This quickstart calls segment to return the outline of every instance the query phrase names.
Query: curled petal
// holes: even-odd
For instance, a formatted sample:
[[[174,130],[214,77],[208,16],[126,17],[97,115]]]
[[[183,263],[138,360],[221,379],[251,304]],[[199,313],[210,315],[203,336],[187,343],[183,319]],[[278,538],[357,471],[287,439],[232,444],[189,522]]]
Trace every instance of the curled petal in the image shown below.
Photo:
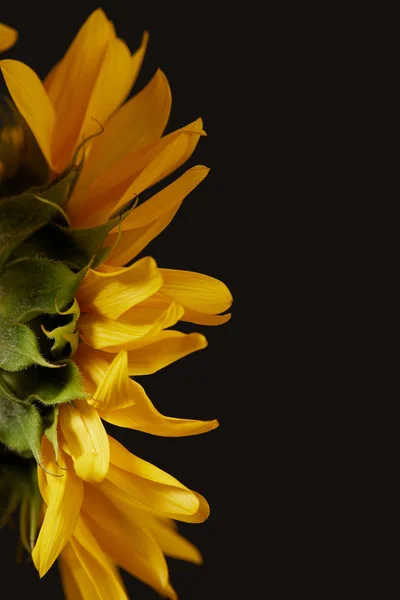
[[[89,401],[99,412],[102,419],[118,426],[139,430],[155,435],[177,437],[192,435],[208,432],[218,427],[218,420],[202,421],[187,419],[182,419],[164,416],[156,409],[140,384],[130,378],[128,374],[128,356],[126,351],[121,351],[112,361],[106,371],[104,371],[98,387],[93,396]]]
[[[88,314],[82,316],[78,325],[81,336],[85,343],[97,349],[101,349],[107,352],[115,353],[122,349],[131,350],[150,343],[155,336],[163,330],[176,324],[183,314],[184,308],[172,301],[165,311],[153,320],[153,311],[149,310],[147,316],[145,310],[137,311],[127,311],[117,320],[108,319],[102,315]]]
[[[162,283],[162,279],[157,269],[156,263],[153,258],[146,257],[136,262],[129,267],[119,269],[111,272],[89,271],[77,293],[77,297],[82,312],[94,312],[116,320],[122,314],[160,289]]]
[[[204,349],[207,345],[207,339],[202,335],[197,333],[187,334],[172,330],[168,330],[160,333],[152,342],[145,346],[128,352],[128,371],[130,375],[149,375],[198,350]]]
[[[97,411],[84,400],[80,400],[72,404],[65,404],[60,406],[59,415],[59,421],[64,438],[74,462],[75,471],[80,478],[89,482],[100,482],[106,477],[109,466],[109,444],[106,432]]]

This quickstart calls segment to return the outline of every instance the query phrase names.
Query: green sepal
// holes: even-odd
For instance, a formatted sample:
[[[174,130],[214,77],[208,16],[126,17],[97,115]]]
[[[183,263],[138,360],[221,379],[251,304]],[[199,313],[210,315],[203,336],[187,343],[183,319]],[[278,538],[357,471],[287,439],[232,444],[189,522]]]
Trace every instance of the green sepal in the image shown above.
[[[34,365],[39,365],[50,368],[59,368],[60,366],[48,362],[41,356],[37,339],[34,333],[27,325],[19,324],[0,316],[0,368],[6,371],[15,372],[20,371]]]
[[[12,178],[16,173],[18,169],[20,161],[21,153],[23,147],[24,133],[21,125],[18,120],[16,112],[12,109],[10,105],[4,104],[0,101],[0,162],[2,166],[0,173],[0,194],[6,180]]]
[[[39,146],[35,137],[27,123],[10,98],[4,97],[4,104],[0,104],[0,128],[1,132],[0,139],[0,159],[3,163],[4,170],[0,177],[0,197],[16,195],[35,186],[44,186],[49,180],[50,171],[46,160]],[[20,140],[12,135],[13,130],[18,131]]]
[[[0,529],[6,524],[19,505],[21,505],[20,521],[21,529],[21,537],[26,550],[30,553],[34,545],[39,524],[42,501],[38,484],[37,473],[37,463],[33,458],[25,459],[7,450],[0,443]]]
[[[30,473],[30,478],[26,480],[25,484],[26,490],[22,498],[20,512],[20,535],[23,546],[28,553],[31,553],[35,544],[37,534],[40,522],[40,513],[42,504],[42,500],[37,479],[37,468],[35,464]]]
[[[78,179],[83,166],[83,161],[78,165],[73,164],[56,179],[51,185],[46,187],[47,188],[36,189],[35,192],[39,197],[44,197],[51,202],[61,207],[65,207],[68,200]]]
[[[55,405],[72,401],[76,399],[83,399],[88,398],[88,394],[83,390],[83,385],[80,373],[74,362],[70,360],[66,360],[61,363],[57,363],[60,368],[52,370],[41,367],[32,367],[23,371],[11,373],[0,372],[0,382],[3,379],[13,396],[14,401],[25,403],[31,403],[38,402],[43,405]]]
[[[44,258],[23,258],[10,263],[0,276],[0,316],[20,322],[26,322],[41,314],[56,315],[73,301],[75,293],[85,274],[84,270],[76,274],[62,263],[54,262]]]
[[[48,204],[38,199],[33,194],[25,193],[18,196],[6,198],[0,200],[0,270],[13,251],[22,242],[52,219],[58,213],[58,208],[52,204]]]
[[[40,452],[42,436],[44,432],[44,425],[39,412],[34,405],[15,402],[12,394],[9,394],[6,385],[0,379],[0,440],[6,447],[24,458],[34,457],[39,464],[41,463]]]
[[[47,472],[48,472],[42,464],[41,453],[42,436],[47,432],[50,440],[54,448],[58,450],[58,442],[55,442],[57,434],[56,430],[58,415],[58,408],[53,406],[44,408],[44,410],[40,410],[36,404],[25,403],[18,400],[8,386],[4,380],[0,375],[0,441],[7,449],[21,457],[27,459],[33,457],[40,466]]]
[[[90,262],[91,268],[96,268],[105,261],[113,247],[104,247],[103,245],[109,233],[123,221],[136,206],[137,200],[133,199],[121,207],[110,220],[99,226],[87,229],[75,229],[50,223],[33,235],[22,244],[18,248],[13,254],[11,259],[29,256],[39,256],[62,262],[73,269],[84,269]]]
[[[14,490],[2,490],[1,480],[0,482],[0,501],[1,499],[0,508],[0,530],[8,523],[11,517],[17,508],[20,500],[19,494]],[[0,467],[0,481],[1,479],[1,469]]]

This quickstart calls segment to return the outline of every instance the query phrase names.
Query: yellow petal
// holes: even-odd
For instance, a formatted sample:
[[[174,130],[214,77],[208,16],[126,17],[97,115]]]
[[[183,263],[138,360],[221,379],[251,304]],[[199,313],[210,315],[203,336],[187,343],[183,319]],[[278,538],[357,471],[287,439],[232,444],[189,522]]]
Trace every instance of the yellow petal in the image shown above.
[[[81,141],[81,135],[92,94],[96,84],[110,41],[115,39],[114,29],[102,9],[97,9],[89,17],[79,31],[64,57],[46,82],[47,91],[56,111],[57,125],[57,134],[54,138],[52,150],[57,169],[62,170],[69,162],[77,143]]]
[[[207,501],[203,496],[196,492],[194,492],[196,497],[199,502],[199,506],[197,511],[192,515],[173,514],[172,513],[167,516],[172,519],[177,520],[184,522],[191,523],[203,523],[209,516],[210,512],[210,508]]]
[[[175,331],[165,331],[159,334],[160,339],[152,343],[135,350],[128,351],[128,369],[130,375],[146,375],[154,373],[172,363],[198,350],[205,348],[207,344],[206,338],[202,335],[197,333],[185,334]]]
[[[99,131],[99,123],[104,124],[110,116],[125,99],[129,93],[138,74],[147,44],[148,35],[143,36],[142,46],[133,58],[129,49],[122,40],[112,35],[108,43],[104,58],[87,106],[78,141],[87,137]]]
[[[128,95],[131,89],[135,83],[140,71],[147,48],[149,39],[149,34],[146,30],[142,36],[141,45],[131,57],[131,66],[130,64],[131,79],[129,88],[126,95]]]
[[[200,325],[212,326],[216,326],[221,325],[229,321],[231,317],[231,313],[227,313],[223,315],[217,315],[204,313],[193,310],[185,307],[184,314],[181,318],[182,321],[188,322]]]
[[[205,178],[210,171],[206,166],[198,165],[188,170],[179,178],[131,212],[122,224],[123,233],[119,242],[107,260],[107,264],[118,265],[124,264],[139,253],[153,239],[166,228],[173,218],[183,201]],[[116,240],[117,234],[113,233],[109,237],[108,245],[113,245]]]
[[[97,388],[102,382],[106,374],[113,357],[109,354],[94,350],[84,343],[81,343],[74,357],[74,361],[77,365],[84,379],[89,382],[91,386]]]
[[[18,35],[17,31],[11,27],[4,24],[0,23],[0,52],[4,52],[10,48],[16,43]]]
[[[93,585],[91,580],[83,568],[81,562],[76,554],[74,545],[70,542],[66,546],[61,555],[60,562],[63,585],[67,584],[67,588],[62,591],[66,592],[67,600],[76,600],[76,598],[80,600],[88,600],[93,597]],[[96,594],[94,597],[97,598]]]
[[[127,365],[127,351],[121,351],[109,364],[103,357],[107,355],[92,350],[82,344],[78,352],[78,366],[83,376],[92,382],[97,388],[88,402],[98,410],[102,419],[120,426],[135,429],[155,435],[171,437],[178,437],[203,433],[215,429],[218,425],[218,420],[204,421],[167,417],[158,412],[146,394],[142,386],[128,376]]]
[[[176,479],[150,463],[132,454],[114,439],[110,437],[110,468],[105,485],[109,482],[135,499],[138,504],[156,511],[161,514],[168,513],[191,515],[196,513],[199,507],[199,501],[194,493]]]
[[[51,145],[55,121],[55,113],[51,102],[39,78],[33,70],[22,62],[8,59],[0,61],[0,66],[9,92],[18,109],[26,121],[33,133],[49,165],[53,166],[51,150]]]
[[[132,393],[132,383],[134,383],[129,377],[127,373],[128,369],[128,359],[126,351],[120,351],[109,365],[99,385],[89,403],[97,409],[101,409],[103,411],[107,411],[124,408],[135,403],[136,399],[135,389]]]
[[[190,309],[208,314],[215,314],[223,312],[231,306],[232,302],[232,296],[226,285],[220,281],[210,276],[188,271],[184,271],[168,269],[159,269],[163,278],[163,288],[160,290],[162,294],[175,300]]]
[[[95,312],[113,319],[117,319],[122,314],[132,307],[157,291],[162,286],[162,279],[158,271],[154,259],[147,257],[136,262],[129,267],[117,270],[110,273],[90,270],[84,280],[77,293],[77,298],[82,312]]]
[[[181,437],[205,433],[217,428],[219,424],[217,420],[205,421],[167,417],[158,412],[152,404],[148,408],[144,409],[135,405],[107,412],[101,411],[101,416],[103,420],[120,427],[124,427],[141,431],[154,435],[168,437]]]
[[[138,406],[137,404],[127,407],[106,412],[99,408],[103,420],[120,427],[124,427],[141,431],[154,435],[168,437],[181,437],[205,433],[217,428],[219,424],[217,420],[207,421],[203,421],[188,419],[182,419],[164,416],[156,410],[154,406],[147,397],[148,404],[144,406]]]
[[[166,525],[164,521],[154,518],[151,514],[149,518],[143,517],[147,526],[151,531],[164,554],[167,556],[195,563],[199,565],[203,563],[202,557],[198,549],[190,542],[169,526]]]
[[[148,226],[138,229],[123,232],[116,246],[107,259],[107,264],[122,266],[131,260],[167,227],[174,217],[183,202],[180,202],[171,210]],[[111,234],[108,238],[108,243],[111,247],[115,245],[117,234]]]
[[[202,127],[202,120],[199,119],[195,127],[195,131],[183,132],[171,137],[171,142],[160,151],[158,150],[154,157],[153,151],[147,158],[147,164],[136,179],[133,181],[117,204],[116,209],[125,203],[135,194],[139,194],[176,170],[189,159],[195,149],[200,138],[203,132]]]
[[[189,169],[179,178],[133,210],[129,216],[122,222],[122,231],[140,228],[150,225],[155,221],[162,217],[177,205],[181,203],[206,177],[211,169],[202,165],[198,165]]]
[[[100,412],[100,416],[105,420],[115,425],[143,431],[155,435],[174,437],[178,437],[203,433],[215,429],[218,425],[218,420],[204,421],[167,417],[158,412],[146,394],[142,386],[130,378],[128,374],[128,356],[126,351],[121,351],[113,360],[106,371],[103,371],[102,378],[96,392],[88,402]]]
[[[159,69],[153,78],[144,89],[131,99],[112,115],[106,124],[104,132],[93,141],[93,145],[83,171],[75,188],[68,205],[70,213],[73,219],[76,212],[81,210],[90,197],[86,192],[86,188],[96,185],[96,190],[103,190],[102,177],[113,177],[115,165],[130,153],[153,142],[161,136],[168,121],[171,107],[171,93],[166,76]],[[119,184],[119,179],[115,182]],[[110,186],[106,184],[106,189]]]
[[[122,491],[129,496],[134,505],[144,510],[151,510],[163,516],[176,515],[191,515],[197,513],[198,501],[195,495],[189,490],[182,489],[177,486],[170,486],[142,478],[111,465],[108,477],[101,489],[110,494],[110,484]]]
[[[71,548],[68,543],[66,547],[60,556],[59,565],[63,589],[63,591],[67,600],[90,600],[83,596],[79,588],[74,575],[79,570],[76,568],[78,564],[74,556],[71,562],[72,553]]]
[[[97,411],[84,400],[74,402],[76,404],[65,404],[60,406],[59,413],[59,421],[62,432],[74,462],[75,471],[80,478],[89,482],[100,482],[106,477],[109,466],[109,447],[108,438],[105,430]]]
[[[161,331],[176,324],[184,312],[183,308],[175,302],[171,302],[167,309],[160,315],[153,320],[154,311],[144,309],[140,311],[127,311],[117,320],[113,320],[98,314],[87,314],[82,316],[78,324],[80,334],[85,343],[97,349],[113,353],[117,352],[121,349],[129,350],[138,348],[151,342],[154,337]]]
[[[46,474],[47,489],[45,501],[47,508],[43,523],[35,546],[32,552],[33,561],[41,578],[45,575],[67,543],[74,531],[80,511],[83,499],[83,483],[74,472],[72,461],[59,449],[59,463],[64,469],[61,477]],[[43,458],[46,468],[53,473],[61,473],[54,459],[52,447],[49,442],[43,437]]]
[[[185,306],[184,309],[184,313],[179,320],[197,324],[215,326],[223,324],[229,321],[231,317],[230,313],[219,315],[209,314],[193,310]],[[138,311],[143,309],[141,308],[152,309],[156,315],[157,310],[159,314],[170,304],[170,298],[162,294],[162,290],[158,292],[137,305],[134,310]],[[108,266],[104,268],[111,268]],[[118,267],[111,267],[116,269]]]
[[[193,491],[192,493],[198,502],[198,509],[192,514],[185,513],[181,510],[178,512],[170,512],[166,511],[167,505],[166,501],[161,512],[159,507],[153,505],[139,500],[136,493],[132,494],[132,489],[122,489],[107,479],[98,485],[99,490],[104,494],[117,506],[119,510],[127,519],[131,518],[136,510],[145,511],[158,517],[166,518],[189,523],[203,523],[208,517],[210,512],[208,504],[204,498],[199,494]],[[148,482],[145,487],[148,494],[151,483]],[[125,476],[126,481],[129,478]]]
[[[88,313],[82,316],[78,325],[81,338],[88,345],[96,349],[107,349],[107,347],[115,347],[118,349],[110,351],[118,352],[119,346],[122,350],[132,341],[136,341],[146,334],[149,328],[141,326],[131,326],[119,320],[113,320],[98,314],[92,313]]]
[[[84,121],[81,130],[81,136],[86,137],[98,131],[98,124],[92,119],[95,119],[103,124],[114,111],[123,101],[130,90],[131,86],[131,55],[128,47],[122,40],[114,36],[109,41],[103,62],[87,108]]]
[[[66,560],[70,562],[73,576],[84,598],[88,600],[96,599],[97,600],[128,600],[128,596],[117,570],[108,556],[104,553],[94,535],[81,517],[78,521],[73,537],[65,551]]]
[[[102,177],[97,180],[93,186],[77,192],[79,197],[71,200],[71,205],[75,210],[69,210],[74,226],[79,227],[91,227],[104,223],[117,208],[178,168],[191,156],[200,138],[204,133],[201,119],[200,119],[164,137],[143,149],[121,156],[120,160],[110,169],[106,169]]]
[[[104,550],[113,561],[125,570],[152,587],[162,595],[172,598],[176,598],[175,594],[169,592],[168,575],[168,568],[164,556],[154,538],[148,530],[142,526],[141,521],[135,518],[135,514],[131,513],[127,514],[120,512],[118,503],[113,502],[109,497],[103,494],[99,488],[90,486],[85,497],[84,511],[86,520]]]

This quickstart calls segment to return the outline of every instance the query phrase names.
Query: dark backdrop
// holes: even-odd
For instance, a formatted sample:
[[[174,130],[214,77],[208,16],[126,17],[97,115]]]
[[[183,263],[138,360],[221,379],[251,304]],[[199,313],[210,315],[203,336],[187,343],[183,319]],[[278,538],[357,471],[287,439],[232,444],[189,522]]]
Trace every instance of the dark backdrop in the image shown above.
[[[150,33],[149,47],[135,91],[141,90],[160,66],[170,81],[173,98],[171,119],[167,131],[171,131],[202,116],[208,137],[201,139],[195,154],[180,171],[196,164],[211,166],[211,173],[183,204],[171,225],[146,250],[162,267],[187,269],[209,274],[225,281],[237,299],[240,284],[244,290],[243,266],[238,263],[239,250],[246,240],[238,226],[243,199],[236,186],[237,126],[233,117],[237,95],[244,69],[241,40],[231,31],[235,9],[231,7],[229,13],[218,17],[212,3],[131,2],[104,0],[101,5],[115,24],[117,32],[133,50],[139,45],[142,33],[146,28]],[[242,402],[238,387],[237,342],[240,334],[238,319],[239,305],[235,303],[231,322],[218,328],[186,326],[186,331],[197,330],[205,333],[209,341],[208,349],[185,358],[160,372],[141,380],[156,406],[167,415],[203,419],[219,418],[221,424],[219,429],[204,435],[177,439],[159,438],[127,430],[109,430],[134,452],[175,476],[187,485],[205,495],[211,506],[211,516],[204,525],[180,525],[180,531],[200,548],[205,560],[203,567],[169,559],[172,582],[181,600],[213,599],[230,597],[227,581],[234,582],[238,573],[229,570],[229,559],[240,550],[234,546],[240,532],[239,513],[235,522],[228,518],[229,506],[239,511],[237,486],[231,478],[233,446],[230,442],[235,414]],[[19,30],[19,42],[4,56],[20,59],[36,70],[41,77],[60,59],[80,26],[98,3],[92,0],[68,3],[15,2],[1,3],[0,20]],[[0,542],[2,589],[12,585],[13,598],[20,600],[28,595],[54,599],[63,597],[56,566],[41,582],[31,564],[15,565],[17,541],[16,533],[7,529],[1,532]],[[158,594],[129,576],[123,576],[131,597],[143,600],[156,600]],[[236,464],[234,470],[242,471],[243,467]]]

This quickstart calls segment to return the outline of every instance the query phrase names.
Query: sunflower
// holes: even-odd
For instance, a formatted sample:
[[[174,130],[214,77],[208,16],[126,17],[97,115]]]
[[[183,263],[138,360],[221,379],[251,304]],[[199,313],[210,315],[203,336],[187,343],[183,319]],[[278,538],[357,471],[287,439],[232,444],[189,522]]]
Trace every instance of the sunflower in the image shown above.
[[[148,41],[147,32],[133,56],[100,8],[86,20],[65,55],[42,81],[28,65],[11,59],[0,60],[1,70],[11,98],[0,114],[0,486],[6,490],[5,519],[20,505],[21,535],[41,578],[58,559],[67,599],[128,598],[118,570],[119,566],[169,598],[177,597],[170,583],[165,555],[201,564],[200,552],[179,534],[175,521],[198,523],[207,519],[210,510],[205,499],[162,470],[131,453],[107,433],[103,422],[160,436],[188,436],[216,429],[218,422],[167,417],[158,412],[135,377],[149,375],[206,345],[206,337],[197,333],[185,334],[173,328],[180,320],[201,325],[218,325],[230,320],[231,293],[223,283],[207,275],[158,267],[152,256],[134,260],[147,244],[167,227],[187,195],[207,176],[208,169],[202,165],[193,167],[142,203],[139,196],[184,164],[204,134],[201,118],[163,137],[170,113],[171,93],[166,76],[159,70],[139,94],[126,101],[140,71]],[[0,51],[10,48],[18,37],[14,29],[0,24]]]

